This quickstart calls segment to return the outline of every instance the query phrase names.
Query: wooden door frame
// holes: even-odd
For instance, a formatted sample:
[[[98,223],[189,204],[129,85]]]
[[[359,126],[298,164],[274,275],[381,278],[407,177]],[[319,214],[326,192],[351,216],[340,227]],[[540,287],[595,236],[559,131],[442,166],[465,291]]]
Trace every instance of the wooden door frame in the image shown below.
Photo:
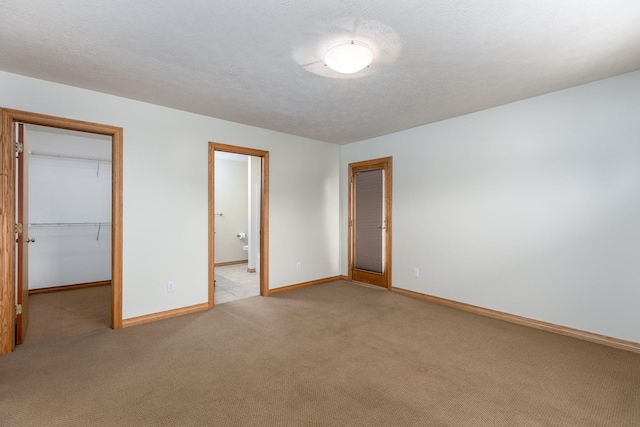
[[[123,157],[123,128],[82,121],[10,109],[0,109],[1,120],[0,149],[0,192],[1,196],[0,203],[0,354],[10,353],[15,347],[14,331],[15,327],[15,295],[16,265],[15,233],[16,213],[15,129],[13,124],[17,122],[28,124],[111,136],[112,140],[112,254],[111,258],[112,272],[112,299],[111,328],[116,329],[122,328],[122,197],[123,175],[122,171]]]
[[[28,154],[29,144],[25,124],[20,123],[14,131],[17,132],[15,140],[22,145],[22,152],[16,155],[16,179],[17,191],[16,202],[17,206],[16,213],[16,223],[21,222],[23,225],[22,233],[17,233],[16,244],[16,257],[17,261],[16,266],[17,269],[16,274],[17,278],[16,283],[16,303],[20,305],[22,309],[22,316],[16,316],[15,335],[16,345],[24,342],[25,333],[28,329],[29,317],[29,291],[28,287],[29,279],[28,271],[29,235],[29,229],[25,220],[29,218],[29,202],[28,198],[29,192],[29,163]]]
[[[268,270],[269,262],[269,255],[268,251],[269,245],[268,219],[269,215],[269,152],[255,149],[212,142],[209,142],[208,159],[209,166],[208,195],[208,265],[208,277],[209,287],[208,304],[209,308],[213,308],[215,291],[214,287],[215,275],[215,172],[215,151],[219,151],[258,157],[261,157],[261,179],[260,230],[260,296],[269,296]]]
[[[355,187],[354,174],[360,171],[375,169],[383,169],[383,196],[384,210],[387,222],[386,227],[383,255],[383,279],[386,284],[386,289],[391,289],[392,269],[392,157],[387,157],[352,163],[349,164],[348,181],[349,192],[348,197],[348,277],[349,281],[353,281],[353,267],[355,263],[355,231],[353,226],[355,214],[354,185]]]

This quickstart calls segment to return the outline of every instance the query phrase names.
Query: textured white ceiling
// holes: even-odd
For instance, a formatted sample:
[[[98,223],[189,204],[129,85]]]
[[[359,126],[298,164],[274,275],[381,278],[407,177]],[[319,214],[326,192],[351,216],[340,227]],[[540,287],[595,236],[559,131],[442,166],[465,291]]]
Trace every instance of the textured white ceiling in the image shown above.
[[[385,134],[640,69],[640,0],[357,0],[233,0],[94,0],[54,2],[49,0],[1,0],[0,5],[0,69],[11,72],[90,89],[328,142],[346,143]],[[326,48],[337,41],[354,37],[373,47],[376,55],[371,67],[360,73],[345,78],[324,66],[321,59]]]

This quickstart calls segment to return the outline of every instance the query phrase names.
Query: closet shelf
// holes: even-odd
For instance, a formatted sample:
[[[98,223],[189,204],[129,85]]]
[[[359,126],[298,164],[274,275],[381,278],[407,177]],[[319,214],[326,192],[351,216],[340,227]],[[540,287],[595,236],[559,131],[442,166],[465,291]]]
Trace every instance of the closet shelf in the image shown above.
[[[97,162],[96,177],[99,177],[100,165],[101,162],[112,162],[111,158],[102,157],[88,156],[71,155],[42,151],[32,150],[28,152],[32,156],[49,157],[63,159],[82,160],[89,161],[93,161]]]
[[[111,222],[47,222],[45,223],[29,223],[29,228],[34,227],[72,227],[93,226],[98,228],[96,236],[96,240],[99,240],[102,226],[111,226]]]
[[[41,223],[29,223],[29,227],[56,227],[60,226],[62,227],[67,226],[65,227],[80,226],[110,226],[112,222],[43,222]]]
[[[49,157],[78,160],[97,161],[111,162],[112,160],[111,158],[101,157],[87,156],[83,156],[71,155],[42,151],[32,150],[28,153],[34,156]]]

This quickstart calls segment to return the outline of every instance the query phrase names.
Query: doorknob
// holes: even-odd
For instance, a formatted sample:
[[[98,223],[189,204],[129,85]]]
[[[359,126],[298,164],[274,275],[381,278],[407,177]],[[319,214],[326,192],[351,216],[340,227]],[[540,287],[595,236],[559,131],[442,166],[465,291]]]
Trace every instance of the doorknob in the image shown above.
[[[36,241],[35,238],[29,238],[31,239],[26,239],[26,243],[30,243],[30,242],[32,243]]]

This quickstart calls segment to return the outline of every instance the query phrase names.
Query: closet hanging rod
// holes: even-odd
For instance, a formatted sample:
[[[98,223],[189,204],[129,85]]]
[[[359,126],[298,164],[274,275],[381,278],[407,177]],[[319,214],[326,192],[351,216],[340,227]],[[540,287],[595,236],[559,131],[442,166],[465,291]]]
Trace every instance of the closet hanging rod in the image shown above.
[[[110,158],[102,157],[84,156],[70,155],[50,152],[33,150],[30,150],[29,153],[31,155],[45,157],[51,157],[67,159],[79,160],[98,161],[110,162],[113,160]]]
[[[46,223],[29,223],[29,227],[50,227],[65,226],[69,227],[74,226],[110,226],[112,222],[48,222]]]
[[[73,223],[69,222],[67,223],[59,222],[57,223],[30,223],[29,227],[62,227],[85,226],[96,226],[98,227],[96,235],[96,240],[99,240],[102,226],[111,226],[111,222],[81,222]]]

